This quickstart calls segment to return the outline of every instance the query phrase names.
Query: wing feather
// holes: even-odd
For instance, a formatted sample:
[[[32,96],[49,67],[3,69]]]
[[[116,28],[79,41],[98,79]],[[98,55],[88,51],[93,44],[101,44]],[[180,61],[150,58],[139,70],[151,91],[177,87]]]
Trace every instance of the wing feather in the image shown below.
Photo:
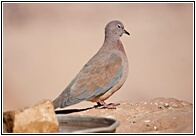
[[[117,55],[113,53],[112,54],[100,55],[99,57],[93,58],[86,64],[84,66],[80,72],[78,74],[72,81],[66,89],[62,92],[58,98],[54,100],[54,105],[57,105],[54,107],[56,107],[60,106],[61,108],[78,103],[84,100],[87,100],[105,93],[106,92],[116,84],[118,83],[122,75],[122,69],[123,71],[122,63],[122,59]]]

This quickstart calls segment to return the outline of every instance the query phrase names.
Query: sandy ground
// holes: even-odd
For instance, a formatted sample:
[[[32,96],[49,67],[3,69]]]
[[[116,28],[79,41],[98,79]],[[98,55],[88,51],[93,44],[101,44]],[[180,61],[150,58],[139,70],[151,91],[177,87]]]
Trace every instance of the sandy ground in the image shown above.
[[[88,115],[95,116],[101,116],[105,117],[118,119],[121,123],[119,127],[116,129],[116,133],[193,133],[193,105],[190,103],[172,98],[156,98],[154,99],[137,103],[133,102],[124,101],[118,102],[121,104],[115,108],[117,109],[105,109],[99,108],[85,109],[87,110],[81,109],[76,109],[68,110],[69,108],[65,110],[57,111],[57,113],[72,114]],[[84,111],[79,111],[82,110]]]

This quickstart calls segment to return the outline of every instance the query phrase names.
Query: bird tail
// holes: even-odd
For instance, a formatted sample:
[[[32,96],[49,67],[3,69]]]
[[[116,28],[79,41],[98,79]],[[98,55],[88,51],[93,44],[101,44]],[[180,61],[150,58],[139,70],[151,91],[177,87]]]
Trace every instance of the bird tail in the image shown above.
[[[70,94],[70,92],[69,94],[70,90],[69,85],[68,87],[64,89],[58,97],[54,100],[53,101],[54,109],[56,109],[60,107],[61,108],[67,107],[69,105],[62,104],[66,102],[65,101],[69,98]]]
[[[67,95],[69,94],[65,92],[67,91],[63,91],[55,100],[53,100],[54,109],[56,109],[60,107],[61,108],[65,108],[65,107],[73,105],[78,103],[84,100],[82,99],[78,99],[70,95]]]
[[[58,97],[53,101],[54,109],[57,109],[58,107],[62,108],[66,108],[65,107],[73,105],[78,103],[86,99],[76,99],[78,98],[75,99],[72,97],[65,98],[61,96]]]
[[[61,102],[61,101],[58,96],[54,101],[53,99],[53,103],[54,109],[57,109],[59,106]]]

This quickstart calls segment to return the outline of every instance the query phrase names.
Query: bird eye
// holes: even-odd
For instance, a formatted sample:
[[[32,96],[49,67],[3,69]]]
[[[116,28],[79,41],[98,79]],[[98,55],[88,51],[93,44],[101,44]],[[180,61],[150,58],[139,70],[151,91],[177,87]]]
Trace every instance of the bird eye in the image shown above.
[[[121,28],[121,25],[120,24],[116,25],[119,27],[117,28]]]

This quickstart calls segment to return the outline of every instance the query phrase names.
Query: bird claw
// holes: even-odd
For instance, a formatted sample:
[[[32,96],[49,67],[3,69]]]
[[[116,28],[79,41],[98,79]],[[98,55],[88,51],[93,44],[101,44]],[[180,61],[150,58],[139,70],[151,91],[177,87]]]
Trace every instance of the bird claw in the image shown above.
[[[107,104],[103,101],[97,102],[97,105],[93,106],[96,108],[101,107],[101,109],[116,109],[116,106],[120,105],[120,103],[111,103]]]

